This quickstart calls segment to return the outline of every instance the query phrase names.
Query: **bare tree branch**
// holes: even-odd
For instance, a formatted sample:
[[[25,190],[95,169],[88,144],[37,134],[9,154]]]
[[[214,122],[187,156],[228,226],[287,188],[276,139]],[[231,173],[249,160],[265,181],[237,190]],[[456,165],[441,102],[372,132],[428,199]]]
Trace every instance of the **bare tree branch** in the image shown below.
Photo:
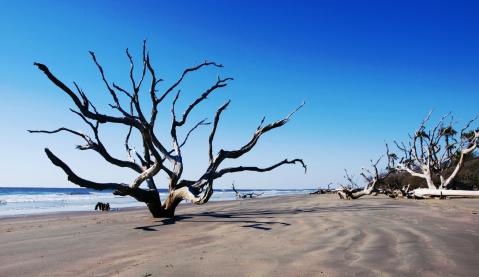
[[[84,105],[73,91],[62,82],[55,77],[50,71],[47,66],[39,63],[34,63],[34,65],[38,67],[55,85],[68,94],[75,104],[80,110],[82,114],[86,117],[94,120],[98,120],[101,123],[111,122],[112,123],[119,123],[124,124],[129,126],[133,126],[141,129],[140,123],[132,118],[126,117],[117,117],[101,114],[97,112],[92,112],[88,109],[88,105]]]
[[[244,166],[225,168],[218,171],[213,177],[213,179],[219,178],[228,173],[233,173],[246,171],[261,172],[265,172],[270,171],[282,165],[287,164],[294,164],[299,163],[304,168],[305,174],[307,170],[307,167],[303,161],[302,159],[298,159],[288,160],[286,159],[273,165],[265,168],[254,167],[250,166]]]
[[[209,160],[211,164],[213,161],[213,142],[216,131],[219,121],[220,117],[222,112],[227,108],[231,101],[229,100],[219,108],[216,112],[213,124],[213,127],[209,137]]]
[[[149,71],[150,71],[153,78],[150,92],[153,104],[151,117],[150,124],[154,125],[156,119],[157,113],[157,106],[163,101],[165,97],[173,91],[183,80],[187,74],[198,70],[202,68],[202,67],[213,66],[217,67],[222,68],[223,66],[214,62],[209,62],[205,61],[205,62],[199,65],[189,68],[185,69],[180,78],[171,86],[167,89],[159,99],[156,97],[154,88],[157,83],[154,73],[154,71],[150,64],[148,58],[148,63],[147,63]],[[162,81],[161,79],[158,81]]]
[[[180,121],[174,121],[174,125],[177,127],[182,126],[186,121],[189,114],[195,107],[209,96],[209,94],[219,88],[225,87],[227,85],[226,81],[233,80],[233,78],[226,78],[224,79],[218,79],[218,81],[213,86],[209,88],[198,98],[191,104],[189,106],[185,111]]]
[[[227,151],[222,149],[213,161],[216,167],[225,159],[235,159],[240,157],[244,154],[250,151],[256,144],[261,136],[269,131],[282,126],[286,124],[294,113],[304,106],[304,102],[292,112],[285,118],[275,122],[267,125],[257,130],[254,134],[251,140],[241,148],[237,150]]]
[[[200,121],[191,128],[188,132],[183,141],[179,146],[180,149],[185,145],[188,139],[192,132],[196,130],[199,126],[204,126],[209,125],[212,123],[210,122],[206,122],[207,118],[204,119]],[[173,149],[168,152],[171,154],[174,152],[174,149]]]
[[[120,195],[124,196],[129,195],[133,197],[138,201],[148,203],[153,202],[157,200],[156,192],[148,191],[141,189],[132,189],[127,186],[128,185],[116,183],[99,183],[87,180],[82,178],[77,175],[71,170],[69,166],[56,156],[47,148],[45,148],[46,154],[53,164],[61,168],[65,172],[68,177],[69,181],[81,187],[93,189],[102,191],[103,190],[114,190],[114,194]]]
[[[102,77],[102,80],[110,93],[114,101],[115,105],[111,105],[111,107],[116,109],[120,111],[124,116],[128,117],[132,116],[124,110],[121,105],[117,96],[115,92],[111,87],[106,79],[103,68],[102,67],[98,62],[96,58],[95,53],[91,51],[89,51],[90,54]]]

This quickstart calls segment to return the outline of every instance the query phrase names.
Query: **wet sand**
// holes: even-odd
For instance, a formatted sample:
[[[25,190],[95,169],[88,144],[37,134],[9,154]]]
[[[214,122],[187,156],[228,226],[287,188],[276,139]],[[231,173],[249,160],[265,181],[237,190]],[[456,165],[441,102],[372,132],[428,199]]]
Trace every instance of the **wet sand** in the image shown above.
[[[183,205],[177,210],[177,219],[154,219],[143,209],[107,213],[97,212],[73,213],[0,219],[0,276],[290,276],[479,276],[479,199],[430,200],[426,201],[370,197],[352,201],[338,200],[336,195],[298,195],[212,203],[201,206]]]

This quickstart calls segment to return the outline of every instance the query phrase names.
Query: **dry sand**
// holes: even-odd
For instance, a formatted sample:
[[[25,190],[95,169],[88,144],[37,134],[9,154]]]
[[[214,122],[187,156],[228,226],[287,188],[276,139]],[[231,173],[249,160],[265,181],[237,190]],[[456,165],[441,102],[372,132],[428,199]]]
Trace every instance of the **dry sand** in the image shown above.
[[[339,201],[335,195],[323,196],[302,195],[213,203],[202,206],[184,205],[177,210],[177,220],[152,219],[145,209],[106,213],[75,213],[0,219],[0,276],[252,276],[479,276],[479,201],[466,199],[446,200],[400,200],[372,197],[351,201]]]

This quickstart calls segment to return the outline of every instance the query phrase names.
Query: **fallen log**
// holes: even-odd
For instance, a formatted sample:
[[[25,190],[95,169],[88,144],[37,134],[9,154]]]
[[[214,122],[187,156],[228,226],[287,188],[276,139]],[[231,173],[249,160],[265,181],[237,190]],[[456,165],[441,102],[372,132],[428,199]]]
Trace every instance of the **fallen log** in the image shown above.
[[[411,196],[418,198],[444,197],[479,197],[479,191],[463,190],[455,190],[441,189],[437,189],[417,188],[419,189],[412,190],[410,193]]]

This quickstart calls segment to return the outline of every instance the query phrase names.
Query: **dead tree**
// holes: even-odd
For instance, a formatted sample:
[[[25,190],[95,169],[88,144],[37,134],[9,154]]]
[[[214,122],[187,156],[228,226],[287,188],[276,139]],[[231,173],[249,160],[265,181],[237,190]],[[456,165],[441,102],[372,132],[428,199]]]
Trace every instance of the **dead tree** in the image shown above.
[[[327,189],[324,189],[320,187],[315,191],[314,192],[310,192],[310,195],[323,194],[331,193],[335,191],[330,188],[331,184],[332,185],[331,181],[327,186]]]
[[[345,178],[348,182],[348,185],[342,187],[338,190],[338,194],[341,199],[357,199],[361,197],[366,195],[370,195],[375,192],[378,192],[378,186],[393,172],[392,167],[393,160],[391,160],[391,156],[389,155],[389,151],[387,151],[388,165],[385,172],[380,172],[377,165],[381,162],[382,156],[375,161],[370,160],[371,166],[368,168],[363,167],[360,175],[362,176],[366,184],[363,188],[359,188],[352,176],[349,175],[347,170],[345,170]]]
[[[338,194],[341,199],[352,199],[351,196],[352,194],[361,190],[357,184],[354,180],[354,176],[350,175],[347,169],[344,169],[345,173],[344,179],[348,182],[345,184],[341,184],[339,189],[337,190]]]
[[[385,180],[392,174],[397,174],[398,172],[396,168],[397,167],[396,162],[398,160],[398,156],[394,153],[390,152],[389,146],[386,142],[386,155],[388,159],[388,165],[386,168],[387,175],[382,178],[381,183],[386,186],[378,192],[384,194],[392,198],[398,198],[409,197],[410,185],[402,186],[397,183],[392,182],[385,183]]]
[[[220,168],[223,161],[239,158],[253,149],[262,135],[287,123],[295,112],[302,107],[304,103],[284,118],[263,126],[264,117],[251,139],[238,149],[230,150],[221,149],[214,156],[213,143],[221,115],[231,102],[226,102],[216,111],[208,141],[209,163],[204,173],[195,180],[182,179],[184,163],[182,149],[192,132],[199,127],[207,124],[206,119],[195,123],[182,141],[177,134],[179,129],[185,126],[189,116],[195,108],[217,90],[226,86],[233,78],[219,78],[185,109],[182,115],[178,116],[176,104],[180,96],[179,88],[182,82],[189,74],[207,67],[223,68],[222,64],[206,61],[196,66],[185,69],[179,78],[160,93],[159,83],[164,80],[158,78],[151,62],[149,52],[143,43],[141,74],[135,79],[135,64],[131,53],[126,48],[126,54],[130,63],[129,80],[132,87],[128,89],[108,81],[104,70],[98,61],[95,53],[90,52],[91,57],[100,74],[100,78],[113,102],[110,106],[115,114],[104,113],[97,109],[77,83],[71,88],[55,76],[46,65],[35,62],[34,65],[61,91],[70,97],[75,107],[71,111],[80,117],[91,129],[93,136],[64,127],[52,131],[38,130],[29,132],[36,133],[55,133],[64,132],[72,134],[84,140],[85,144],[76,147],[80,150],[93,150],[111,164],[137,172],[137,177],[129,183],[99,183],[80,177],[63,161],[46,147],[45,152],[53,164],[59,167],[66,173],[69,181],[79,186],[99,190],[113,190],[114,195],[130,196],[141,202],[145,202],[153,217],[173,217],[177,205],[184,200],[190,201],[195,204],[205,204],[213,194],[213,184],[215,180],[227,174],[246,171],[257,172],[266,172],[286,164],[300,164],[306,172],[306,166],[302,159],[283,160],[269,167],[243,166]],[[112,156],[100,139],[100,127],[106,124],[115,124],[123,126],[128,130],[124,143],[127,159],[123,159]],[[177,91],[171,106],[172,119],[170,129],[172,149],[168,149],[165,143],[161,141],[155,130],[158,114],[158,107],[170,95]],[[167,175],[169,193],[165,201],[161,201],[154,178],[162,171]],[[129,142],[132,132],[138,132],[142,140],[143,154],[137,153]],[[140,101],[140,94],[145,89],[149,95],[151,108],[148,114]],[[120,98],[127,99],[127,106]],[[148,81],[146,89],[143,88]]]
[[[395,142],[396,146],[402,153],[402,157],[396,167],[397,170],[407,172],[413,176],[426,180],[427,188],[419,188],[410,192],[411,196],[423,198],[434,196],[459,196],[470,197],[479,196],[479,191],[451,190],[451,184],[463,165],[465,156],[472,153],[477,149],[479,142],[479,129],[473,130],[469,130],[471,125],[478,117],[471,120],[458,133],[453,126],[453,118],[450,114],[444,115],[433,128],[427,130],[426,126],[431,117],[431,113],[429,113],[414,134],[409,136],[410,140],[408,144]]]
[[[389,183],[388,185],[389,187],[382,190],[380,190],[380,193],[384,194],[391,198],[410,198],[409,192],[410,190],[410,184],[409,184],[406,186],[400,186],[396,184],[390,185]]]
[[[232,184],[232,189],[235,193],[236,198],[238,199],[255,198],[256,198],[264,194],[265,193],[254,193],[256,192],[248,193],[241,193],[235,188],[234,181]]]

